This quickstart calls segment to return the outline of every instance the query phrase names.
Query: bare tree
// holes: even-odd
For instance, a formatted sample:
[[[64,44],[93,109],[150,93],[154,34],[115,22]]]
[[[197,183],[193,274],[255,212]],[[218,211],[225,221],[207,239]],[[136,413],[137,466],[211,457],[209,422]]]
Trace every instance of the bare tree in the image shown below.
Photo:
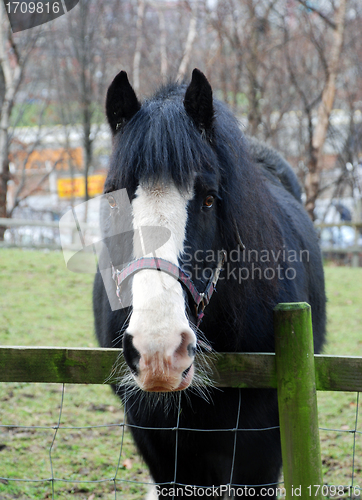
[[[10,178],[9,171],[9,147],[10,143],[9,134],[10,120],[14,105],[16,95],[24,75],[25,66],[29,56],[35,45],[38,32],[33,33],[32,36],[19,36],[15,37],[12,32],[9,21],[4,9],[4,4],[0,3],[0,10],[0,104],[1,102],[0,117],[0,217],[7,217],[7,186]],[[2,239],[6,228],[0,227],[0,240]]]
[[[207,0],[169,2],[160,3],[153,0],[131,0],[127,2],[89,0],[81,3],[66,16],[49,25],[54,43],[40,49],[54,63],[52,75],[48,74],[44,84],[56,99],[62,123],[66,125],[81,124],[83,133],[84,169],[86,178],[93,164],[93,143],[100,123],[106,88],[119,69],[124,69],[132,76],[135,89],[142,95],[151,92],[159,83],[173,77],[182,80],[192,67],[201,67],[213,81],[215,93],[229,103],[239,115],[243,114],[248,124],[248,132],[272,143],[293,160],[297,148],[300,162],[305,168],[303,176],[307,197],[307,207],[311,216],[317,198],[323,188],[323,151],[334,101],[351,115],[351,129],[357,130],[356,101],[361,100],[361,79],[355,78],[361,68],[362,50],[358,28],[361,18],[359,0],[348,0],[347,18],[352,8],[357,12],[353,27],[345,31],[345,13],[347,0],[320,5],[302,0],[218,0],[212,3]],[[5,79],[0,70],[0,104],[6,93],[1,91]],[[341,57],[345,35],[351,50]],[[6,38],[8,57],[15,58],[10,41]],[[343,81],[343,90],[336,84]]]
[[[187,5],[191,12],[191,18],[189,24],[188,32],[185,45],[184,51],[178,70],[176,80],[182,81],[185,77],[187,68],[191,58],[193,46],[196,38],[197,32],[197,5],[193,8],[189,3]]]
[[[146,0],[138,0],[137,10],[136,27],[136,44],[134,52],[133,65],[133,85],[134,89],[138,94],[140,87],[140,73],[141,53],[143,41],[142,33],[144,16],[146,4]]]
[[[54,86],[58,95],[58,103],[63,124],[73,126],[80,123],[82,130],[82,137],[84,156],[85,200],[89,199],[88,188],[88,176],[93,163],[93,144],[102,122],[106,87],[115,71],[114,67],[115,61],[116,42],[117,10],[121,3],[115,1],[107,3],[90,0],[86,2],[81,2],[63,20],[59,20],[59,24],[53,26],[53,39],[52,50],[47,56],[53,60],[53,76]]]
[[[335,12],[335,19],[334,23],[328,22],[327,25],[333,29],[332,43],[328,59],[326,61],[326,80],[322,92],[321,101],[318,107],[317,114],[317,122],[313,132],[310,151],[311,153],[308,165],[308,171],[305,182],[306,200],[306,209],[313,221],[315,217],[314,211],[320,185],[320,174],[323,167],[323,149],[326,138],[329,125],[329,119],[332,111],[336,93],[336,83],[337,77],[340,71],[340,58],[342,50],[344,34],[346,6],[346,0],[340,0],[339,5]],[[325,21],[325,16],[321,17]]]
[[[168,76],[168,69],[167,46],[167,38],[166,23],[164,9],[160,6],[156,5],[159,20],[160,40],[160,65],[161,77],[164,84],[167,80]]]

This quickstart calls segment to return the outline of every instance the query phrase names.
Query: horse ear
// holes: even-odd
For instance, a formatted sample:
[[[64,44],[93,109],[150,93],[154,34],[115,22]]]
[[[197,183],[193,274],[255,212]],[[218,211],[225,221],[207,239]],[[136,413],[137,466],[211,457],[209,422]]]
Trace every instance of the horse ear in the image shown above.
[[[141,106],[132,87],[129,82],[126,71],[121,71],[114,79],[107,91],[106,102],[106,113],[109,124],[113,133],[114,134],[134,116],[141,107]]]
[[[201,132],[205,133],[210,139],[212,130],[214,114],[212,88],[205,76],[200,70],[194,68],[192,75],[192,79],[186,91],[184,101],[184,106],[187,113],[193,120]]]

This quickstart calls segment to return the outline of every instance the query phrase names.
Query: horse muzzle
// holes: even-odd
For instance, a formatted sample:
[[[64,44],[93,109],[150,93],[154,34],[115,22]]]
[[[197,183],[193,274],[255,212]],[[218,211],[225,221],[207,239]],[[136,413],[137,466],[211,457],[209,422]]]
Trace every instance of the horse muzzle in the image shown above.
[[[184,390],[191,384],[194,374],[195,339],[193,331],[181,333],[181,340],[176,349],[172,347],[155,350],[151,341],[145,346],[130,334],[125,333],[123,341],[123,351],[125,359],[138,385],[143,391],[150,392],[171,392]]]
[[[189,387],[192,381],[194,373],[194,367],[193,362],[181,375],[177,372],[169,371],[165,373],[156,373],[147,371],[139,377],[135,377],[141,389],[147,392],[175,392],[184,390]]]

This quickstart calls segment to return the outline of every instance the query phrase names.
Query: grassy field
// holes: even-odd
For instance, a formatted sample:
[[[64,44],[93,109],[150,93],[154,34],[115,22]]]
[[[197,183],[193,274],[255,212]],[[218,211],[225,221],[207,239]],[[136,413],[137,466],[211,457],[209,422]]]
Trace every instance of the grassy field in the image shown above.
[[[323,466],[324,482],[333,485],[350,485],[352,478],[352,468],[353,446],[355,446],[354,485],[359,485],[362,494],[362,434],[355,434],[350,431],[355,429],[356,421],[357,395],[353,393],[319,392],[318,397],[319,422],[320,428],[338,429],[334,431],[320,431]],[[362,356],[362,268],[326,267],[325,272],[328,303],[327,307],[328,321],[327,330],[328,340],[324,350],[325,354],[353,356]],[[362,431],[362,416],[360,412],[357,430]],[[361,398],[359,404],[359,409],[362,409]]]
[[[128,431],[122,435],[123,412],[119,401],[107,386],[66,386],[64,394],[61,386],[49,384],[2,384],[0,390],[0,424],[6,427],[0,427],[0,477],[24,479],[20,481],[0,480],[0,500],[53,498],[60,499],[86,500],[123,498],[133,500],[143,498],[147,488],[140,483],[151,481],[146,468],[137,454]],[[96,346],[91,308],[92,275],[73,274],[65,269],[62,253],[13,250],[0,250],[0,345],[37,345],[83,347]],[[355,447],[354,484],[362,487],[362,434],[350,433],[355,428],[356,414],[356,394],[318,393],[320,427],[337,430],[320,430],[324,473],[324,482],[333,485],[351,485],[353,445]],[[328,342],[324,353],[362,356],[362,269],[326,267],[328,303]],[[53,427],[57,425],[62,405],[61,426],[57,433]],[[45,481],[52,477],[67,481]],[[361,414],[357,428],[362,431]],[[117,480],[117,497],[115,493],[115,476]],[[122,437],[124,446],[120,456]]]
[[[0,391],[0,424],[19,426],[14,428],[0,426],[0,477],[30,479],[60,478],[71,482],[54,482],[54,499],[115,499],[115,486],[113,479],[130,481],[122,484],[122,492],[116,498],[138,499],[143,498],[147,488],[137,483],[151,481],[145,466],[137,455],[129,432],[125,432],[121,457],[122,428],[114,424],[123,423],[124,417],[120,402],[108,386],[66,385],[61,418],[62,427],[91,427],[84,429],[59,429],[52,447],[50,462],[49,453],[55,433],[52,427],[58,423],[62,396],[62,386],[51,384],[2,384]],[[92,275],[71,273],[66,269],[62,253],[13,250],[0,250],[0,345],[16,345],[88,347],[97,346],[94,332],[91,305]],[[48,481],[30,482],[0,481],[0,499],[43,499],[52,498],[52,483]],[[27,429],[20,426],[44,426],[44,429]],[[104,482],[89,483],[84,481],[99,481],[103,478]]]

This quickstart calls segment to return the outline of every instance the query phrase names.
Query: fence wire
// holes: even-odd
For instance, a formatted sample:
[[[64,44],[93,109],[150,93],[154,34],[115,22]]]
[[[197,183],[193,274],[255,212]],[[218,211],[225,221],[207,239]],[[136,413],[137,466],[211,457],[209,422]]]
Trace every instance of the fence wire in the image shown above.
[[[234,433],[233,453],[231,466],[229,486],[235,488],[247,486],[251,488],[256,486],[273,487],[279,487],[283,484],[282,480],[277,483],[270,483],[262,485],[241,485],[233,483],[233,477],[235,464],[237,437],[240,432],[259,432],[279,428],[272,427],[257,429],[238,429],[241,405],[241,392],[239,388],[239,398],[238,409],[235,426],[228,429],[196,429],[180,426],[181,402],[181,392],[178,398],[178,409],[176,426],[166,428],[142,427],[126,424],[126,418],[127,408],[124,408],[122,421],[117,423],[85,426],[62,425],[62,417],[65,404],[65,384],[62,384],[60,397],[59,410],[56,424],[51,426],[35,425],[0,424],[0,430],[23,429],[28,429],[32,431],[43,430],[52,430],[53,434],[48,451],[48,457],[50,468],[50,477],[33,479],[16,477],[5,477],[2,473],[0,460],[0,482],[4,485],[17,482],[22,483],[50,483],[51,495],[44,498],[56,499],[60,497],[55,488],[56,483],[75,484],[73,485],[86,484],[92,485],[104,483],[109,483],[113,485],[113,496],[115,500],[125,498],[122,492],[122,486],[126,484],[147,487],[155,486],[153,482],[149,481],[121,478],[119,476],[122,460],[127,459],[124,452],[125,433],[129,427],[136,427],[147,430],[166,430],[175,432],[175,441],[174,476],[173,481],[165,483],[158,483],[158,486],[190,486],[177,482],[178,462],[178,444],[180,431],[199,432],[230,432]],[[57,477],[54,459],[55,446],[62,432],[68,430],[73,431],[77,430],[102,429],[107,428],[121,428],[120,447],[115,470],[112,477],[102,477],[96,480],[82,479],[70,479]],[[324,490],[323,495],[329,498],[349,498],[353,500],[361,498],[362,486],[361,469],[356,467],[356,454],[357,440],[362,435],[362,431],[358,429],[359,415],[360,393],[356,393],[356,408],[353,429],[336,429],[320,427],[320,432],[332,432],[343,434],[351,434],[353,437],[351,455],[351,483],[346,485],[338,485],[339,490],[335,489],[336,485],[325,483],[324,486],[329,490]],[[209,487],[204,485],[194,485],[201,489]],[[96,497],[91,495],[87,498],[92,500]],[[343,495],[340,494],[343,487]]]
[[[326,439],[328,447],[325,453],[322,452],[322,461],[326,460],[328,466],[327,453],[333,448],[341,449],[343,444],[342,442],[338,448],[336,444],[341,436],[351,435],[352,439],[350,444],[351,452],[350,456],[351,466],[350,478],[351,482],[348,484],[341,484],[341,480],[338,484],[332,484],[326,480],[326,476],[332,475],[328,469],[324,476],[325,478],[324,483],[329,489],[329,493],[331,497],[338,498],[343,487],[344,493],[343,498],[349,498],[353,500],[362,498],[362,468],[361,453],[357,456],[357,443],[362,453],[362,431],[358,429],[359,417],[360,393],[356,392],[355,414],[352,428],[346,428],[346,425],[340,428],[319,427],[321,442],[324,434],[333,433],[333,436],[328,435]],[[337,477],[340,478],[337,470]],[[333,469],[332,463],[331,468]]]

